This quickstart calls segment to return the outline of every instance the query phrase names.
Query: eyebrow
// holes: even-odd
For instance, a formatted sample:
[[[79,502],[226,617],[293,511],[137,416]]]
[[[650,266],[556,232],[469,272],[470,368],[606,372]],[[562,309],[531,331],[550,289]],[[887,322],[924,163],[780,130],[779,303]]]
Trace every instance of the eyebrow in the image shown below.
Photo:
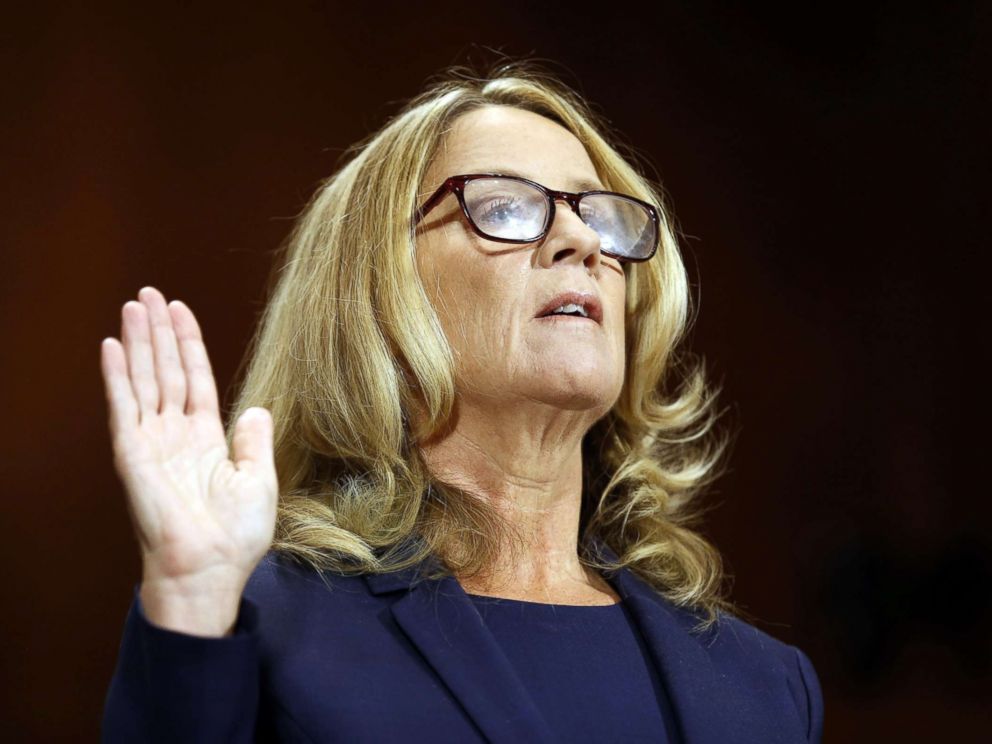
[[[538,179],[509,167],[492,167],[488,168],[479,168],[470,172],[491,172],[517,176],[539,182]],[[573,187],[579,191],[592,190],[606,190],[602,184],[584,177],[572,181]]]

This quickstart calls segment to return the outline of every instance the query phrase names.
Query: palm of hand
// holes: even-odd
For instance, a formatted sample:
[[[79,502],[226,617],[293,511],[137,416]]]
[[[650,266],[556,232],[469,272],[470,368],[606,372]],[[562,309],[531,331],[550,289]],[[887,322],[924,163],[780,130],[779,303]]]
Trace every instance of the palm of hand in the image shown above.
[[[166,577],[181,577],[219,566],[236,566],[248,572],[273,539],[269,515],[272,500],[268,496],[276,485],[250,469],[239,470],[228,457],[228,448],[219,419],[198,415],[189,416],[171,410],[144,419],[128,444],[125,456],[128,463],[127,471],[134,484],[132,490],[143,496],[132,507],[145,510],[138,520],[143,551]]]
[[[123,307],[122,343],[107,338],[102,347],[102,364],[109,408],[115,465],[128,493],[129,512],[141,547],[146,581],[173,584],[178,590],[200,583],[235,588],[245,581],[270,544],[274,533],[277,482],[272,455],[272,421],[266,409],[251,408],[237,420],[230,458],[217,402],[216,388],[197,322],[188,307],[176,300],[168,307],[159,291],[147,287],[139,294],[142,303],[130,302]]]

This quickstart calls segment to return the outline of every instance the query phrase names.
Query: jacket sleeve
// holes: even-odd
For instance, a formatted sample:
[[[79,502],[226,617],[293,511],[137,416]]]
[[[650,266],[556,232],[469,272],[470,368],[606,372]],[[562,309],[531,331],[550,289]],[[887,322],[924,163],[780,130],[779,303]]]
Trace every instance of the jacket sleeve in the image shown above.
[[[121,742],[248,743],[253,741],[259,700],[260,660],[257,605],[243,595],[233,635],[221,638],[200,637],[173,631],[152,624],[146,617],[140,600],[139,585],[135,591],[125,623],[115,671],[110,683],[104,706],[101,741],[105,744]]]
[[[794,647],[796,653],[800,675],[806,691],[808,722],[807,740],[812,744],[821,744],[823,735],[824,721],[824,703],[819,679],[811,661],[801,649]]]

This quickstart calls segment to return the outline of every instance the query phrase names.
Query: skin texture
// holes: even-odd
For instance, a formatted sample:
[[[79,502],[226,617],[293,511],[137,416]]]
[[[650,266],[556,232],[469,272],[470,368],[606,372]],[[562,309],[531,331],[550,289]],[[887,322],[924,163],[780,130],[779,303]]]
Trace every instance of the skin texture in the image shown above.
[[[472,230],[452,193],[418,227],[416,254],[418,271],[456,356],[457,411],[453,427],[439,438],[420,444],[431,470],[491,500],[525,532],[527,549],[515,561],[502,560],[483,577],[458,578],[467,592],[535,601],[577,604],[610,604],[620,599],[601,576],[584,568],[577,558],[582,481],[581,439],[591,426],[611,409],[622,389],[625,363],[624,329],[625,277],[621,263],[600,253],[600,238],[562,201],[557,202],[554,222],[544,239],[530,244],[509,244],[483,239]],[[454,124],[425,178],[425,193],[430,193],[450,175],[478,172],[512,172],[554,189],[577,191],[604,188],[584,147],[568,130],[538,114],[506,106],[489,106],[462,116]],[[602,325],[583,320],[535,318],[542,305],[565,289],[593,292],[603,306]]]

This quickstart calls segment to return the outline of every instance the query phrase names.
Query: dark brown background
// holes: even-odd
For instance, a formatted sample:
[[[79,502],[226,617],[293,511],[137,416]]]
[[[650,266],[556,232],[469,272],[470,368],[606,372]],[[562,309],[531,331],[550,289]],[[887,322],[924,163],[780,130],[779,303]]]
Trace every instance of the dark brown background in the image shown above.
[[[567,4],[499,2],[450,5],[312,3],[177,9],[52,7],[6,18],[2,26],[2,301],[3,525],[2,726],[28,740],[95,739],[127,607],[140,571],[121,490],[112,467],[99,365],[100,339],[119,334],[119,307],[147,283],[189,303],[201,320],[222,392],[227,391],[258,314],[271,255],[318,180],[330,174],[341,150],[376,128],[442,66],[492,60],[491,50],[550,59],[658,169],[686,234],[683,249],[701,305],[691,345],[708,359],[738,436],[731,469],[715,491],[708,532],[723,550],[735,579],[735,597],[771,633],[808,651],[826,695],[826,742],[975,738],[989,706],[990,626],[986,428],[979,412],[986,333],[977,301],[989,297],[976,260],[989,249],[984,207],[988,197],[989,5],[961,3],[920,11],[899,3],[829,3],[814,11],[731,10],[712,2],[656,3],[650,13],[611,3],[580,13]]]

